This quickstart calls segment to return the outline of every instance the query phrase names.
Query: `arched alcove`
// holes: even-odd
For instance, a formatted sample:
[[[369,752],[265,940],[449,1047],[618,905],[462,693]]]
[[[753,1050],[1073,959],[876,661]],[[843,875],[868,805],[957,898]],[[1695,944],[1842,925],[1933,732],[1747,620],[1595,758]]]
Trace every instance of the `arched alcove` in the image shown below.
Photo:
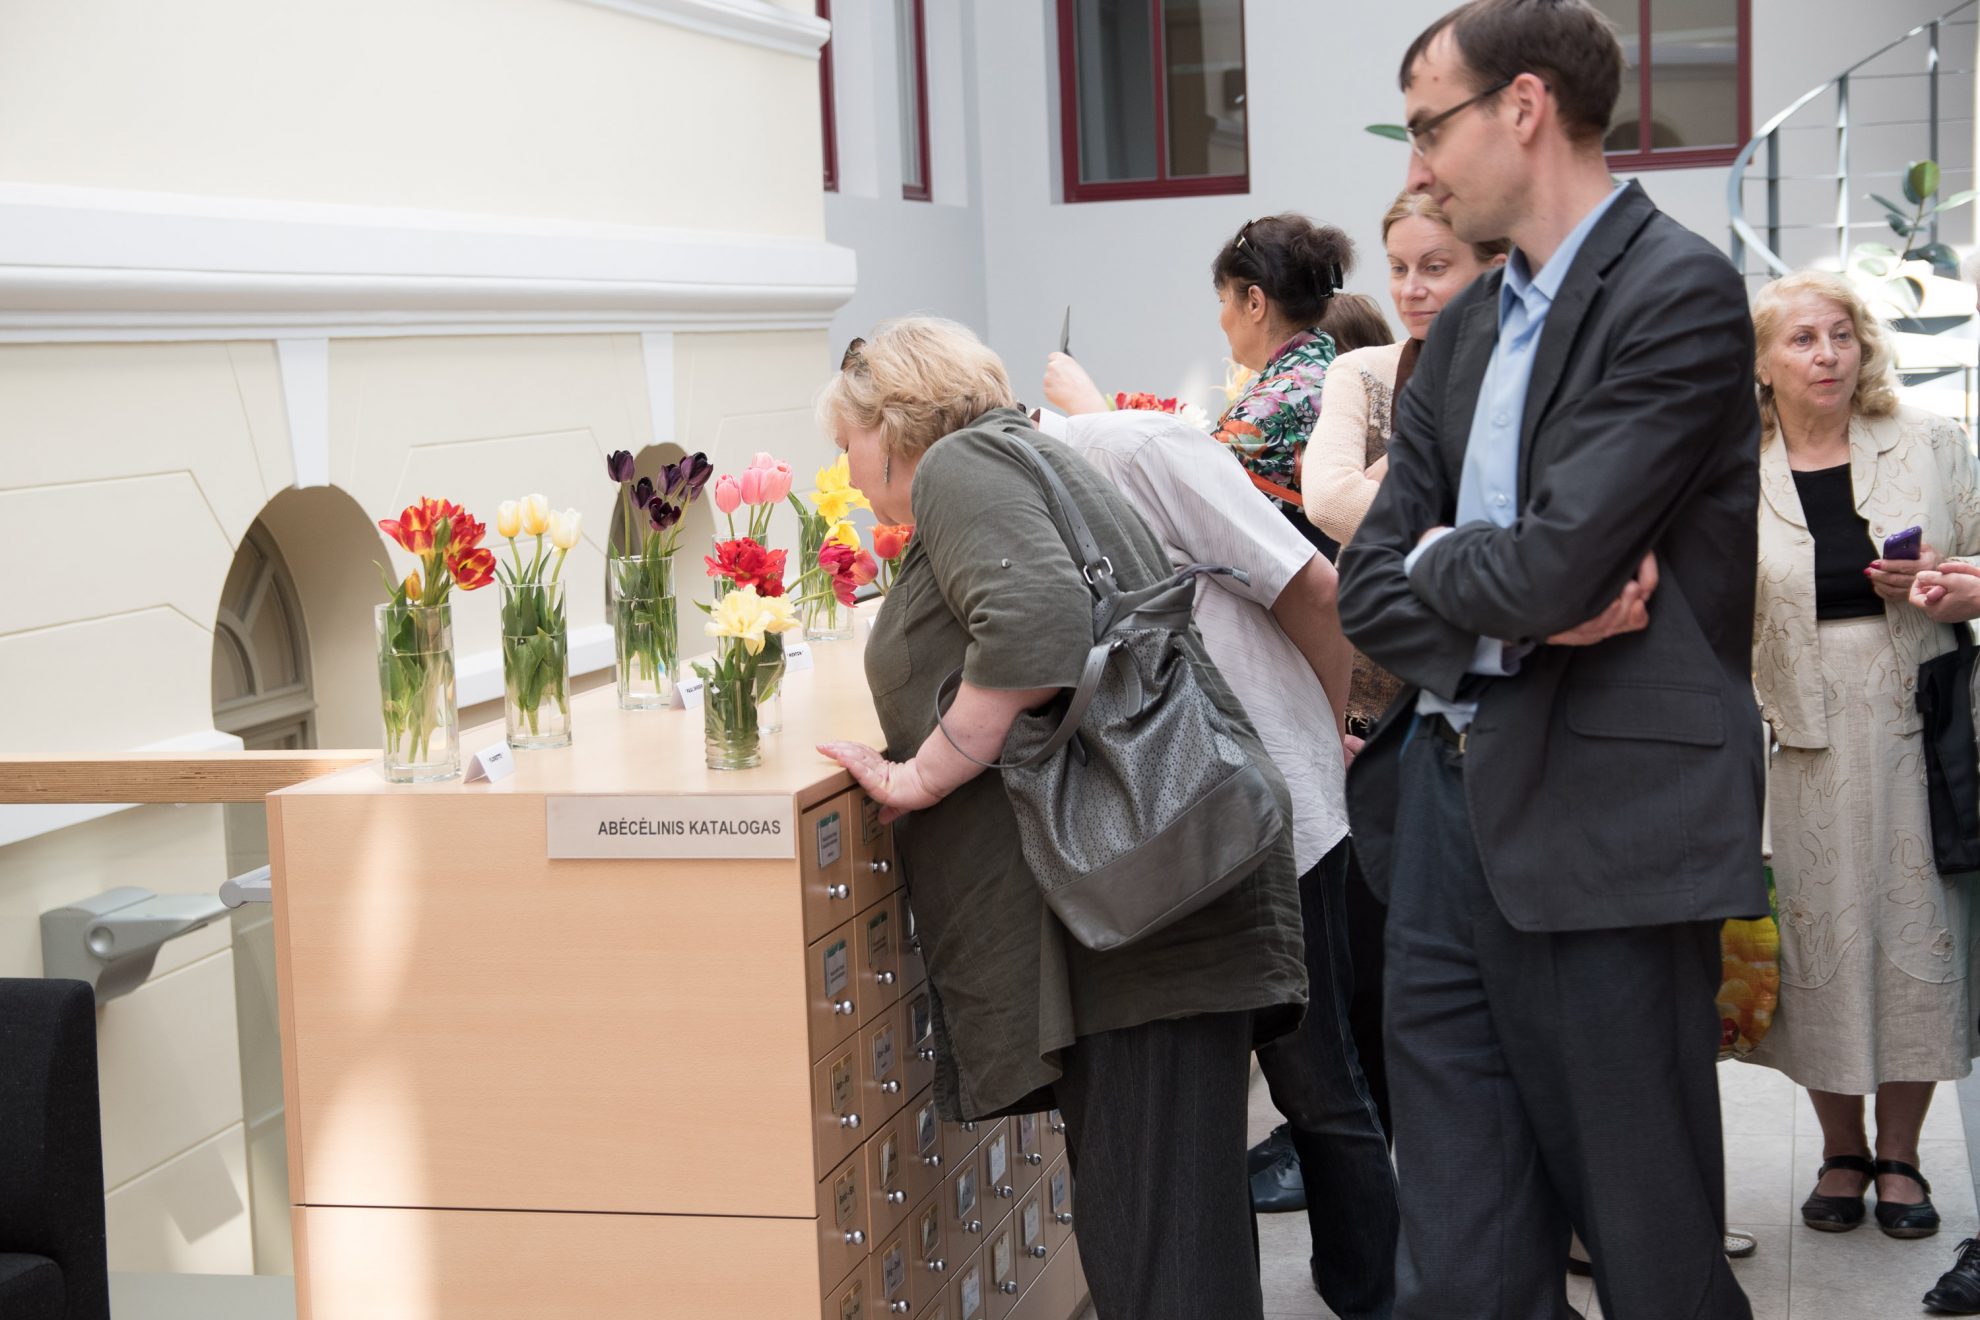
[[[684,606],[693,601],[712,601],[712,593],[701,560],[709,552],[714,540],[727,535],[726,525],[717,525],[720,517],[713,505],[710,491],[691,506],[683,520],[675,569],[675,594]],[[635,470],[640,474],[654,479],[667,463],[679,462],[688,452],[678,443],[648,445],[636,454]],[[699,653],[706,648],[698,625],[699,613],[689,615],[684,609],[680,616],[682,657]],[[613,555],[621,552],[625,544],[626,521],[622,504],[615,505],[609,537]]]

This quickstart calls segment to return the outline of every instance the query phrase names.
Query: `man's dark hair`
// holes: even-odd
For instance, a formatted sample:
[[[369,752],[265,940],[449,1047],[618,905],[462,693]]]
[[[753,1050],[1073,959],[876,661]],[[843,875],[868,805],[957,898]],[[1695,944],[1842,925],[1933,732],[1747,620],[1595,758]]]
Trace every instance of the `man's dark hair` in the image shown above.
[[[1549,87],[1559,107],[1561,122],[1571,141],[1584,145],[1600,141],[1607,133],[1619,94],[1624,61],[1622,48],[1609,21],[1586,0],[1474,0],[1442,16],[1417,37],[1403,58],[1399,81],[1404,92],[1412,85],[1414,66],[1440,32],[1450,30],[1456,48],[1479,90],[1508,82],[1522,72],[1531,72]]]

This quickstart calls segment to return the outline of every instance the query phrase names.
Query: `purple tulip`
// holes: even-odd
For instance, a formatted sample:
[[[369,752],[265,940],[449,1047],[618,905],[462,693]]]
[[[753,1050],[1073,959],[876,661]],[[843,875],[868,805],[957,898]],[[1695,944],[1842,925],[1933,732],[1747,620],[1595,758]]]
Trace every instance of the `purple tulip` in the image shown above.
[[[657,496],[651,500],[648,509],[651,528],[657,532],[666,532],[679,522],[683,513],[683,507],[672,504]]]
[[[687,480],[687,459],[679,463],[670,463],[664,466],[659,484],[662,493],[670,500],[679,500],[686,488]]]
[[[652,480],[641,476],[634,484],[629,495],[630,501],[635,509],[644,510],[652,501],[656,493]]]
[[[634,456],[630,451],[613,451],[606,459],[608,474],[611,480],[622,484],[634,479]]]
[[[714,467],[705,454],[698,451],[682,460],[688,502],[698,498],[714,473]]]

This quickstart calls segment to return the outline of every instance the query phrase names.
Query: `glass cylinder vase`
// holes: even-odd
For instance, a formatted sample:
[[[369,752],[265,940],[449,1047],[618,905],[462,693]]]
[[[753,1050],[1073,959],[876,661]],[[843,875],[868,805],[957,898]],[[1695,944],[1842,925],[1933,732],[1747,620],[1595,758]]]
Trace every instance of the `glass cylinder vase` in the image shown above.
[[[705,761],[709,769],[728,770],[748,768],[760,764],[760,726],[754,667],[739,641],[731,639],[720,642],[714,669],[705,672],[702,701],[705,717]]]
[[[673,580],[673,555],[654,554],[612,558],[609,565],[608,596],[615,637],[618,704],[622,710],[661,709],[671,704],[678,671],[678,622]]]
[[[389,781],[405,783],[447,780],[460,773],[460,753],[450,606],[396,605],[388,602],[375,607],[382,718],[384,726],[384,775]]]
[[[526,582],[501,582],[502,657],[504,681],[504,717],[507,743],[515,749],[541,749],[569,746],[572,737],[569,700],[568,639],[563,582],[534,583]]]
[[[801,533],[799,591],[803,594],[798,611],[806,640],[823,641],[849,640],[853,635],[854,619],[852,607],[841,604],[831,592],[829,578],[818,565],[818,557],[825,537],[807,521]]]
[[[782,684],[786,671],[786,660],[782,635],[766,632],[763,649],[756,658],[754,689],[759,710],[759,730],[763,735],[781,732],[783,708]]]

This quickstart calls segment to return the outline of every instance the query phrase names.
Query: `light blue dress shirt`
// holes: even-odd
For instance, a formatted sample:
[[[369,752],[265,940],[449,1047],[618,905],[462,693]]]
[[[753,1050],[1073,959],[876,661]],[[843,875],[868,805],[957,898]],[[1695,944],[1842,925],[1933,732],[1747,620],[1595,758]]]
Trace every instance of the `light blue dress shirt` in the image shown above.
[[[1502,528],[1511,526],[1517,516],[1521,429],[1535,360],[1549,310],[1588,236],[1624,190],[1620,184],[1580,221],[1538,273],[1530,272],[1525,254],[1515,248],[1506,266],[1498,303],[1499,336],[1483,379],[1469,437],[1456,505],[1456,525],[1486,522]],[[1481,637],[1469,673],[1502,677],[1517,671],[1518,659],[1508,642]],[[1418,695],[1417,712],[1422,715],[1442,714],[1457,729],[1466,728],[1477,711],[1476,702],[1449,702],[1425,690]],[[1405,569],[1411,573],[1437,537],[1418,545],[1405,559]]]

